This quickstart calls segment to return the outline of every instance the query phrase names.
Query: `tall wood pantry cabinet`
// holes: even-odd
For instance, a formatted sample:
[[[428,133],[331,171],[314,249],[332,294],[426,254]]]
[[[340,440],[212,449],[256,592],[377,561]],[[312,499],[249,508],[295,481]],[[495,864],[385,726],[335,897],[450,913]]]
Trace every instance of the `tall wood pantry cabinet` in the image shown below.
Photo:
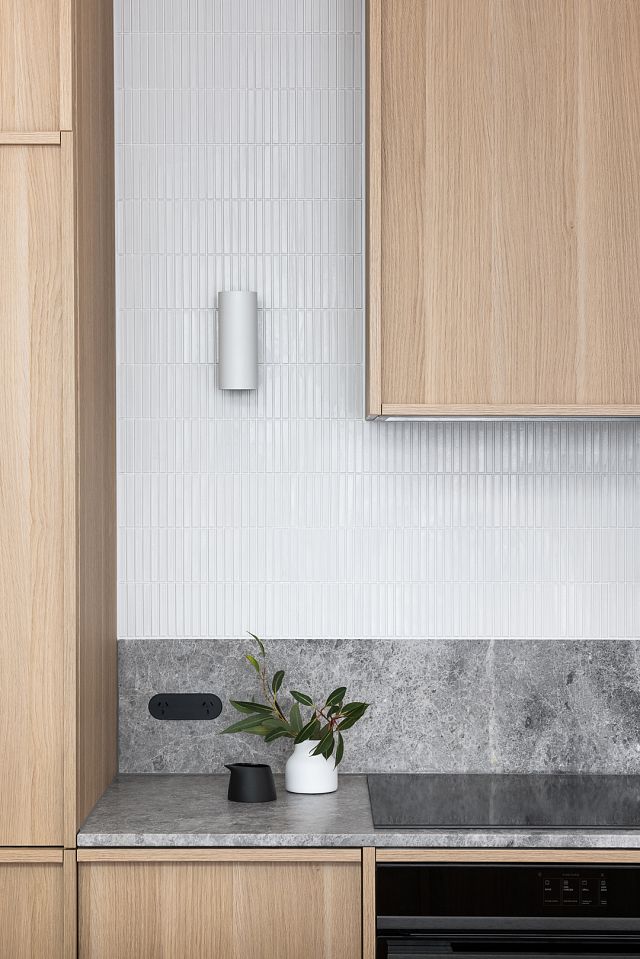
[[[640,3],[636,0],[368,0],[367,38],[368,110],[368,415],[497,416],[524,415],[640,416]]]
[[[71,957],[75,950],[75,839],[77,828],[112,777],[116,769],[115,420],[112,0],[0,0],[0,551],[0,922],[2,955]]]

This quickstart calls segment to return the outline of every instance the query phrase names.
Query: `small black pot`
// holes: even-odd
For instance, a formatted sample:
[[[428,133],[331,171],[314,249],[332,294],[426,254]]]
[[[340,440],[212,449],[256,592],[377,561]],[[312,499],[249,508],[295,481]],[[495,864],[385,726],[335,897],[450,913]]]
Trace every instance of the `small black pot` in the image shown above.
[[[225,766],[231,772],[228,790],[228,800],[236,802],[253,803],[269,802],[277,799],[274,777],[270,766],[265,764],[233,763]]]

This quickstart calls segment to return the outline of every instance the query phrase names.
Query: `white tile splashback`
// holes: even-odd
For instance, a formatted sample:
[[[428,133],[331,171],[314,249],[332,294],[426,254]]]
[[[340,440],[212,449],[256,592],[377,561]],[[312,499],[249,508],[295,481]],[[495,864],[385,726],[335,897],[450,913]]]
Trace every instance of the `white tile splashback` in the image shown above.
[[[237,637],[248,627],[275,638],[640,638],[640,426],[634,423],[519,423],[383,424],[363,421],[363,136],[362,13],[360,0],[115,0],[117,138],[119,633],[120,638]],[[260,303],[260,387],[256,393],[236,395],[216,390],[215,303],[219,288],[257,289]]]

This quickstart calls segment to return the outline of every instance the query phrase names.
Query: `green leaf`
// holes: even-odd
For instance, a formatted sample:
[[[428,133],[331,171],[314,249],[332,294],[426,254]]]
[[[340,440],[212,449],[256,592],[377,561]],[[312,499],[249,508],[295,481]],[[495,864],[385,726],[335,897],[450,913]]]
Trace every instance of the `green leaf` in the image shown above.
[[[282,685],[285,673],[284,670],[279,670],[273,675],[272,687],[273,693],[276,695]]]
[[[357,710],[351,710],[344,719],[340,721],[337,727],[339,730],[343,731],[348,729],[355,725],[355,723],[359,721],[367,710],[369,704],[362,703],[364,704],[359,704],[360,708]]]
[[[273,731],[269,732],[265,737],[265,743],[269,743],[274,741],[280,738],[287,737],[289,734],[283,729]]]
[[[261,737],[265,737],[271,730],[263,724],[259,724],[252,728],[245,730],[246,733],[256,735]]]
[[[361,717],[349,717],[340,721],[337,726],[337,730],[341,731],[345,731],[351,728],[358,722]]]
[[[299,704],[295,702],[291,710],[289,720],[290,726],[295,735],[299,733],[303,726],[303,723]]]
[[[272,731],[276,729],[288,729],[288,724],[279,717],[274,714],[270,714],[269,716],[259,716],[253,717],[259,722],[269,731]]]
[[[260,717],[253,717],[239,721],[221,731],[226,734],[240,733],[245,732],[260,735],[264,735],[272,730]]]
[[[248,633],[254,640],[257,644],[260,650],[262,656],[265,657],[266,653],[265,652],[265,648],[262,642],[257,635],[247,630]]]
[[[358,703],[353,705],[355,707],[345,712],[349,718],[356,716],[359,718],[364,715],[364,714],[369,707],[369,703]]]
[[[343,757],[344,749],[344,741],[341,733],[338,733],[338,741],[336,749],[335,760],[335,765],[338,766],[341,761]]]
[[[230,700],[230,705],[238,711],[242,713],[254,713],[253,708],[250,708],[250,704],[239,701]]]
[[[362,709],[362,707],[368,707],[369,704],[361,702],[353,702],[344,705],[341,710],[345,714],[358,710]]]
[[[307,724],[305,724],[295,738],[294,743],[298,744],[314,737],[314,732],[316,733],[319,731],[320,725],[315,715]]]
[[[338,687],[332,692],[328,695],[325,705],[328,706],[332,706],[342,701],[346,693],[346,687]]]
[[[326,759],[330,758],[334,750],[335,744],[335,739],[332,733],[330,740],[327,742],[323,751],[323,754]]]
[[[230,704],[237,710],[242,713],[254,714],[258,714],[266,716],[272,714],[272,708],[268,706],[259,703],[243,701],[238,701],[230,700]]]
[[[312,750],[312,755],[322,755],[328,759],[332,753],[334,748],[334,737],[333,730],[329,728],[313,751]]]
[[[313,707],[314,703],[310,696],[307,695],[295,690],[290,690],[290,694],[292,698],[302,705]]]
[[[360,717],[354,718],[349,718],[342,721],[337,725],[336,729],[343,732],[351,728],[358,722]]]
[[[320,743],[331,729],[331,726],[327,723],[323,723],[318,720],[318,727],[314,736],[312,736],[312,739],[317,739]]]
[[[251,654],[246,654],[245,659],[253,666],[257,673],[260,673],[260,666],[258,662],[255,657]]]

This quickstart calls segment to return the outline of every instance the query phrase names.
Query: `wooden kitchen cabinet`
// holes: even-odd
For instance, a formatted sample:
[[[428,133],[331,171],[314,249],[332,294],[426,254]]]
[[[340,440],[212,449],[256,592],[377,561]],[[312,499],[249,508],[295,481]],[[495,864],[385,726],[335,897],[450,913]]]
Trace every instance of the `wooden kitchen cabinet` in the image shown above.
[[[64,924],[64,901],[66,893],[65,883],[73,878],[64,865],[63,850],[39,849],[0,849],[0,955],[14,959],[39,959],[45,955],[48,959],[69,959],[72,954]]]
[[[640,2],[630,0],[368,0],[368,415],[640,415]]]
[[[72,128],[72,0],[0,0],[0,132],[38,132],[68,130]]]
[[[0,0],[0,567],[0,941],[0,955],[15,958],[75,959],[77,942],[75,841],[77,829],[115,773],[117,753],[115,514],[115,290],[112,3],[101,0]]]
[[[77,828],[114,775],[116,767],[115,382],[115,268],[113,160],[113,89],[111,3],[87,0],[71,9],[65,0],[0,0],[0,431],[3,439],[0,460],[0,767],[4,787],[0,796],[0,856],[4,847],[74,847]],[[67,89],[66,52],[74,49],[75,90]],[[64,129],[64,104],[73,92],[72,129]]]
[[[0,146],[0,420],[2,424],[2,454],[0,458],[0,729],[0,765],[4,786],[0,793],[0,846],[27,845],[63,845],[65,558],[65,375],[63,358],[65,338],[73,335],[73,314],[67,311],[64,226],[64,166],[72,157],[58,146],[36,146]]]
[[[79,850],[79,959],[172,959],[176,956],[205,959],[215,956],[238,959],[362,959],[361,850],[230,849],[226,850],[114,850]]]

